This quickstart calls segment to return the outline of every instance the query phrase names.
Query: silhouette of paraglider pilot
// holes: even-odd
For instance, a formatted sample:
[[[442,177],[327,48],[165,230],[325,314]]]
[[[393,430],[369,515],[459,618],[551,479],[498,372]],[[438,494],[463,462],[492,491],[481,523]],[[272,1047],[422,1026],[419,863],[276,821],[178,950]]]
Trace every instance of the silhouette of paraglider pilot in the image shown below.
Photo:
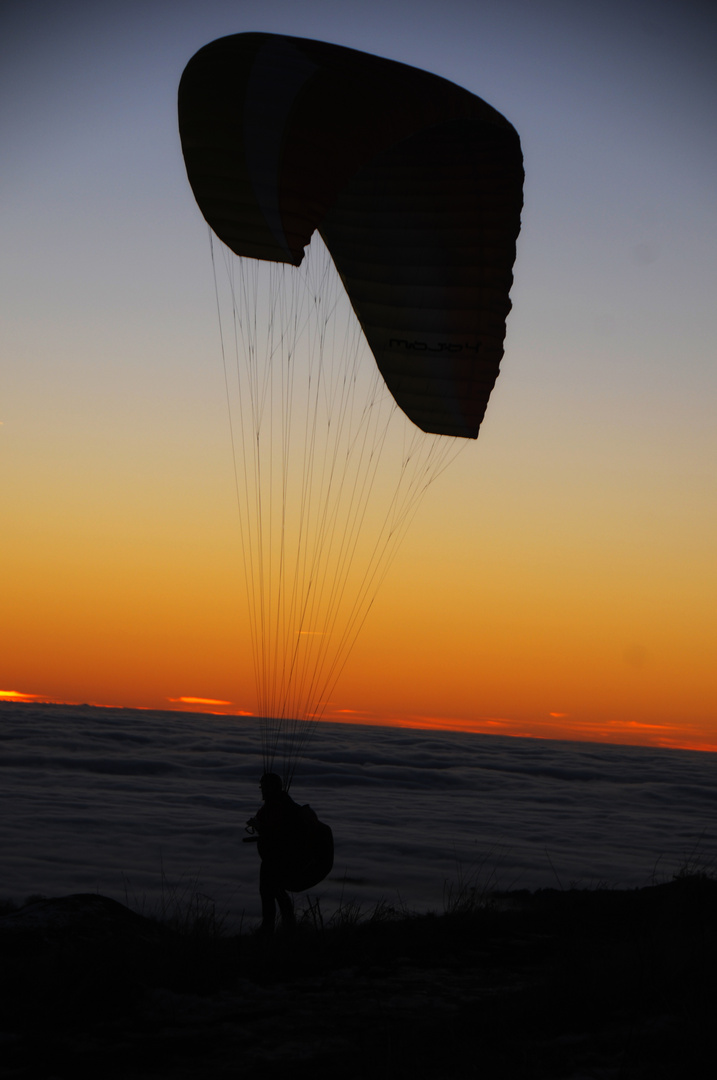
[[[282,885],[287,865],[293,862],[301,834],[300,807],[283,788],[281,778],[275,773],[266,773],[262,776],[260,787],[264,803],[255,816],[248,821],[248,827],[258,834],[258,849],[261,860],[260,875],[260,893],[262,908],[262,932],[273,933],[275,924],[277,903],[281,914],[283,927],[287,930],[293,930],[295,926],[295,917],[292,899]]]
[[[312,887],[325,878],[333,866],[333,837],[331,829],[320,821],[310,806],[297,804],[284,788],[280,777],[273,773],[264,773],[260,782],[263,804],[254,817],[247,822],[247,831],[254,834],[244,839],[251,841],[256,839],[261,862],[259,883],[262,911],[261,932],[270,935],[274,930],[278,905],[284,930],[291,932],[295,927],[294,904],[288,892],[298,892]]]

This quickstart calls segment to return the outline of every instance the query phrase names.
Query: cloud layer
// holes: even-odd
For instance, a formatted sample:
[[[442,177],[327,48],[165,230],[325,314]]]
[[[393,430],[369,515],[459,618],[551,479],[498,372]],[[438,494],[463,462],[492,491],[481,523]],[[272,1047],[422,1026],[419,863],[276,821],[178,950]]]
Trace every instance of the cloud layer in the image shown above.
[[[442,909],[446,889],[461,887],[529,888],[580,885],[640,886],[670,875],[689,859],[712,857],[717,840],[713,754],[450,733],[320,724],[291,789],[297,801],[308,802],[334,828],[337,854],[334,873],[319,890],[326,913],[353,899],[368,908],[381,900],[415,909]],[[33,893],[56,895],[95,890],[152,910],[167,886],[207,893],[238,923],[258,917],[257,858],[253,846],[241,844],[244,824],[260,804],[258,782],[262,769],[258,723],[252,719],[188,714],[28,704],[0,705],[3,744],[0,827],[5,894],[18,901]]]

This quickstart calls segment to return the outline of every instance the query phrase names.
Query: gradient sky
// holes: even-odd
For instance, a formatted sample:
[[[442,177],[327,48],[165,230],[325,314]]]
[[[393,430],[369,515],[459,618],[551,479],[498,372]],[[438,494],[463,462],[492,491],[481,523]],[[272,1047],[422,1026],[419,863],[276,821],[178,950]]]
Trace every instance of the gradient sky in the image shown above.
[[[332,700],[331,717],[529,735],[717,749],[716,415],[717,265],[717,18],[711,3],[614,0],[404,0],[122,1],[4,3],[0,16],[0,275],[1,565],[0,690],[48,700],[162,708],[193,707],[186,697],[222,702],[216,709],[252,712],[253,699],[222,373],[206,228],[187,184],[176,127],[176,89],[185,63],[200,46],[223,34],[259,30],[319,38],[400,60],[445,76],[485,98],[511,120],[521,136],[526,164],[525,204],[502,372],[480,435],[428,494]]]

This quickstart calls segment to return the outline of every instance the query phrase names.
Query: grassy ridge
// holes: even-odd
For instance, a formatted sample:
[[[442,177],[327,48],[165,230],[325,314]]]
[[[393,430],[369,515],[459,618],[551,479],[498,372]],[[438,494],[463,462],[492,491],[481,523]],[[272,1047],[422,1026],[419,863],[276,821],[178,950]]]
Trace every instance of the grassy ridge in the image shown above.
[[[4,1077],[265,1077],[432,1078],[467,1076],[545,1078],[587,1076],[641,1078],[711,1075],[714,1062],[714,1019],[717,1002],[717,883],[704,873],[685,873],[670,883],[634,890],[551,890],[462,897],[443,915],[409,915],[383,907],[364,917],[351,907],[326,920],[317,901],[308,901],[296,935],[265,940],[250,934],[226,935],[209,902],[198,894],[182,907],[166,908],[164,921],[145,917],[101,896],[39,901],[0,920]]]

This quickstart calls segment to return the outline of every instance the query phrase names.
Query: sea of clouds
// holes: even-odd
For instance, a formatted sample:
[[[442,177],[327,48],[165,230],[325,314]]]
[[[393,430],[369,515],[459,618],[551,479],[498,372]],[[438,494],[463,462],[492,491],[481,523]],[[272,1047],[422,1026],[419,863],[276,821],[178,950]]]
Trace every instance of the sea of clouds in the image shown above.
[[[335,830],[336,858],[333,875],[313,892],[327,918],[341,905],[357,903],[368,912],[380,901],[418,911],[443,910],[448,895],[463,887],[507,889],[581,886],[636,887],[667,879],[686,864],[712,864],[717,851],[717,755],[707,753],[322,723],[318,725],[292,786],[292,796],[311,805]],[[251,928],[259,917],[256,846],[241,843],[246,821],[260,805],[258,783],[262,770],[259,727],[253,719],[166,712],[29,704],[1,704],[0,713],[0,897],[21,901],[34,893],[49,896],[98,891],[151,914],[171,895],[209,895],[233,927]]]

